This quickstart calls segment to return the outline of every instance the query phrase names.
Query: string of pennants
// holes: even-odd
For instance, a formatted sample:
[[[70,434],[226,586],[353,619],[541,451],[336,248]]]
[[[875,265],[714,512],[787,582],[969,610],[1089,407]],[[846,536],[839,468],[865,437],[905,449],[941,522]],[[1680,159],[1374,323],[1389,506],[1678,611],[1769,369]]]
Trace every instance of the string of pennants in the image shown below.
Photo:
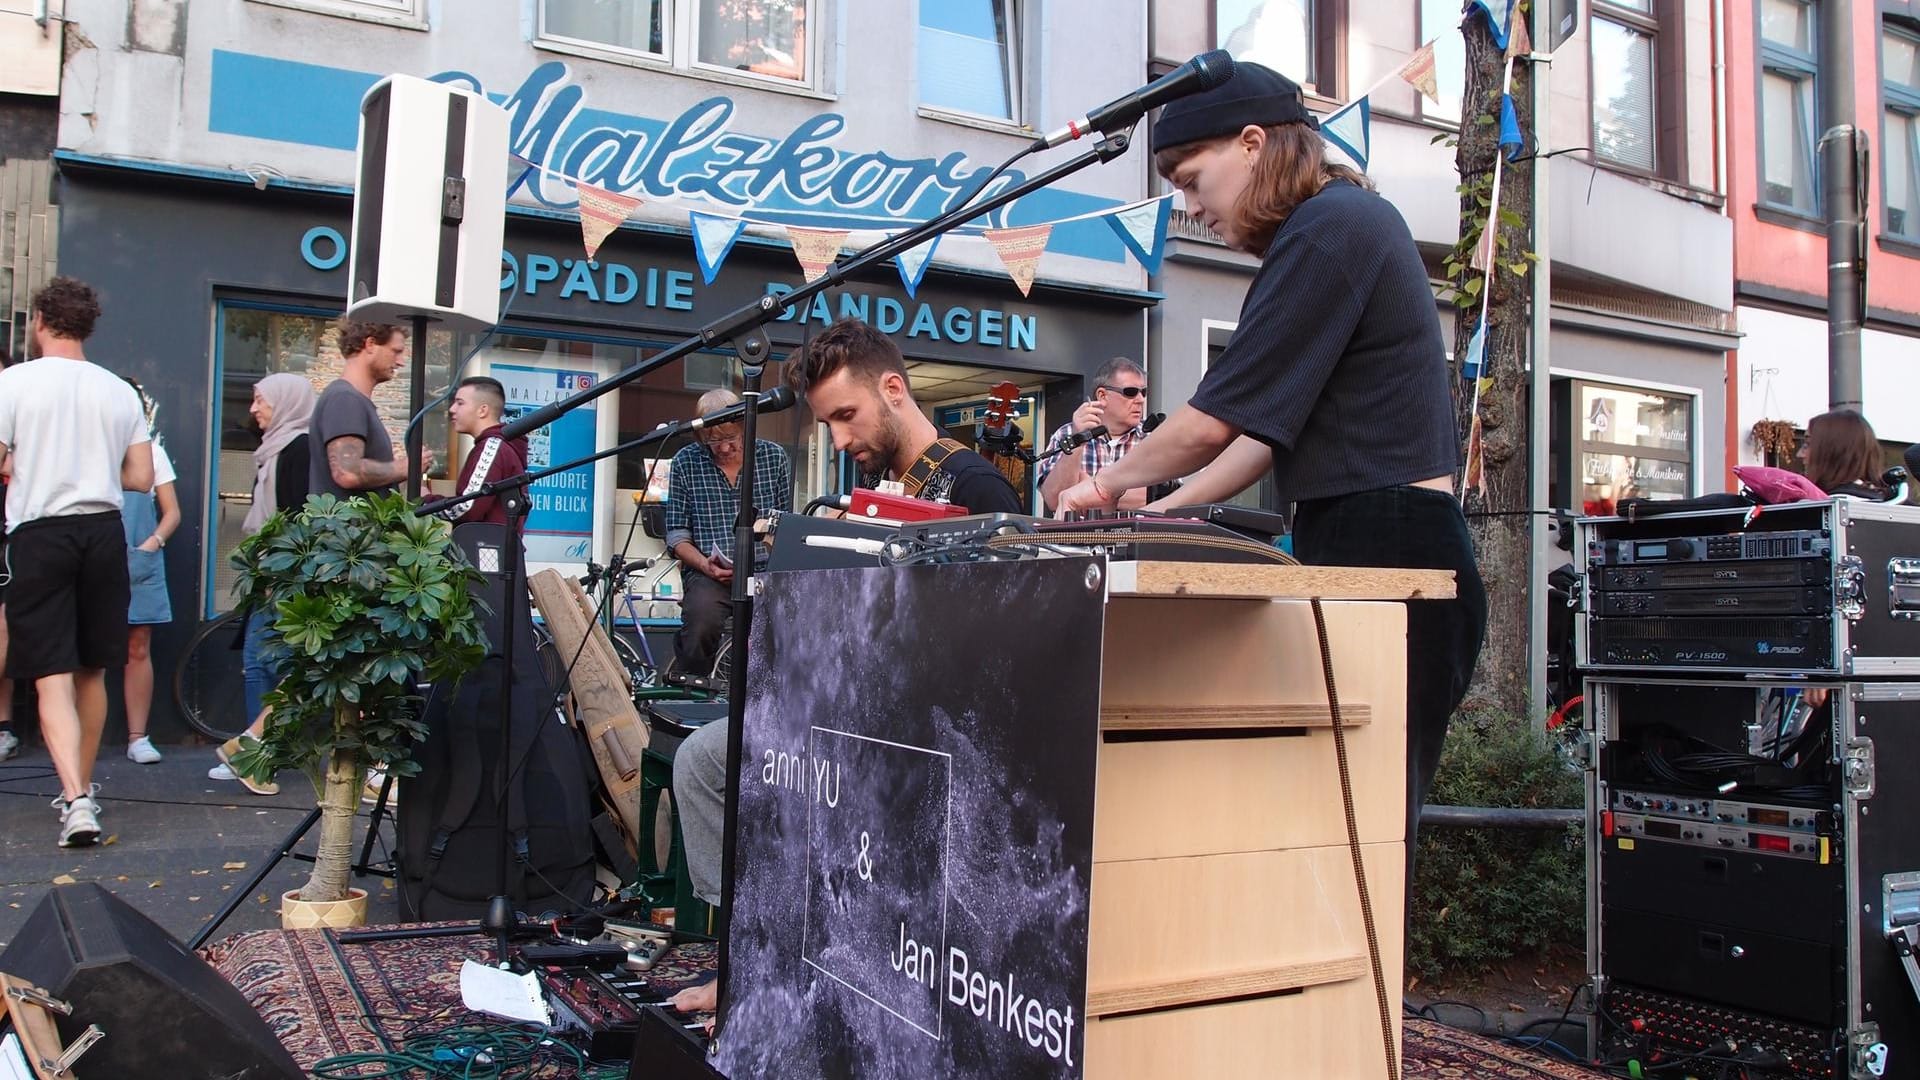
[[[990,244],[1023,296],[1029,295],[1051,233],[1056,226],[1097,218],[1106,221],[1126,248],[1150,274],[1157,272],[1163,255],[1173,192],[1117,207],[1044,222],[1004,228],[965,226],[946,235],[979,236]],[[809,283],[830,269],[855,232],[879,232],[894,235],[892,230],[846,229],[791,225],[747,215],[734,215],[687,209],[697,262],[706,284],[712,283],[743,232],[749,225],[782,231]],[[534,172],[568,181],[577,189],[584,250],[591,260],[605,240],[647,200],[610,191],[514,155],[511,164],[518,177]],[[943,237],[936,237],[895,256],[894,262],[907,295],[914,296]]]

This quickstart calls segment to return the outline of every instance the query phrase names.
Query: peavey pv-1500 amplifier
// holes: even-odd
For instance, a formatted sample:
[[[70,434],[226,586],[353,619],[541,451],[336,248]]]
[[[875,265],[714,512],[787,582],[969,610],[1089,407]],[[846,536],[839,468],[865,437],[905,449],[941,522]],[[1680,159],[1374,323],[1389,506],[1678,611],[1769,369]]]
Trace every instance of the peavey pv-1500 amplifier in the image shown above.
[[[1629,520],[1616,517],[1583,519],[1578,526],[1586,564],[1577,639],[1581,666],[1595,670],[1752,672],[1885,677],[1920,676],[1920,508],[1842,498],[1769,507],[1684,512]]]

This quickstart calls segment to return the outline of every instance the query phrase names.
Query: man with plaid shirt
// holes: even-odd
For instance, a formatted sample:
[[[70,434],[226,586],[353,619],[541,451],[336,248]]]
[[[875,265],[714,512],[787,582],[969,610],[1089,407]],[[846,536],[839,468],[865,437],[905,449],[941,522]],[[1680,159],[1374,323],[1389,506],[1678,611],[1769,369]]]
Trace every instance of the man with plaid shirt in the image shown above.
[[[731,583],[734,571],[731,556],[739,504],[738,482],[744,459],[741,424],[734,423],[702,428],[696,435],[696,441],[675,453],[669,468],[669,497],[665,509],[666,547],[682,565],[682,626],[675,638],[675,670],[681,674],[707,675],[715,668],[717,644],[732,614]],[[775,443],[759,438],[753,452],[756,509],[791,511],[793,488],[791,464],[785,450]],[[740,402],[737,393],[717,388],[700,396],[694,414],[704,415]]]
[[[1147,401],[1147,379],[1141,367],[1130,359],[1116,356],[1094,374],[1094,396],[1076,409],[1070,421],[1053,432],[1036,472],[1047,513],[1052,514],[1059,493],[1093,476],[1123,458],[1145,435],[1143,422]],[[1145,488],[1127,491],[1120,500],[1119,509],[1136,509],[1147,503]],[[1071,435],[1092,431],[1096,435],[1078,448],[1059,452]]]

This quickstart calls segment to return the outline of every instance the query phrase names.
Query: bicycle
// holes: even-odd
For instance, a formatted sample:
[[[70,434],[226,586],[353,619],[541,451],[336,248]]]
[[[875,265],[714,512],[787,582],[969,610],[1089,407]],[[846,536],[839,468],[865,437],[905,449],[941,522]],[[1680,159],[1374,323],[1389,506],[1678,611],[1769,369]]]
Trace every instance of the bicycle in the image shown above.
[[[253,718],[246,714],[242,653],[235,646],[236,636],[244,632],[241,609],[221,614],[203,625],[192,635],[173,671],[173,694],[176,707],[192,729],[219,744],[244,733]]]

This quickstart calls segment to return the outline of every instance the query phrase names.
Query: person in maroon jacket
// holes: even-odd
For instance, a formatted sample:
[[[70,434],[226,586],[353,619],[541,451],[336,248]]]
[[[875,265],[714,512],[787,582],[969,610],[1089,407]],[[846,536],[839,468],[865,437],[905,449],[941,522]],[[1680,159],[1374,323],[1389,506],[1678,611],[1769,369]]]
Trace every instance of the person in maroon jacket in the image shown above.
[[[506,392],[500,382],[490,377],[476,376],[461,380],[448,409],[452,431],[473,437],[475,443],[463,463],[456,494],[471,494],[490,484],[526,471],[528,444],[524,437],[506,441],[501,435]],[[507,521],[504,502],[497,496],[486,495],[440,512],[456,525],[480,522],[503,524]]]

